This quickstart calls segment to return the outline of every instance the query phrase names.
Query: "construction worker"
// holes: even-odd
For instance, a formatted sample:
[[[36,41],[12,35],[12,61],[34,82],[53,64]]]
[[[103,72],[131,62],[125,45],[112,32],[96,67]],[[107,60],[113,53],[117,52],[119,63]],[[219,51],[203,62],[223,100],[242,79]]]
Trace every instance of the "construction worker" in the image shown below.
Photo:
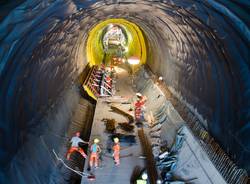
[[[90,152],[91,150],[90,158],[90,163],[89,161],[90,167],[92,167],[94,162],[96,168],[97,166],[98,168],[99,153],[100,155],[101,150],[98,144],[99,143],[99,139],[95,138],[94,140],[94,144],[91,145]]]
[[[142,106],[139,100],[138,99],[135,103],[134,114],[135,112],[135,118],[136,122],[139,122],[141,120],[142,110],[141,108]]]
[[[139,101],[144,105],[147,99],[145,95],[144,97],[141,93],[136,93],[136,95]]]
[[[75,136],[71,138],[70,143],[71,141],[71,147],[68,151],[67,154],[67,158],[69,161],[71,153],[75,151],[79,152],[82,156],[86,159],[87,156],[84,151],[80,146],[79,148],[79,143],[83,143],[88,144],[88,142],[83,141],[80,137],[80,132],[76,132]]]
[[[145,103],[147,99],[145,95],[144,97],[141,93],[136,93],[137,99],[137,101],[135,103],[135,118],[137,122],[143,121],[144,119]]]
[[[119,165],[120,163],[120,147],[119,140],[116,136],[116,138],[114,138],[113,153],[113,157],[115,162],[115,165]]]
[[[162,84],[163,78],[161,75],[156,81],[156,85]]]

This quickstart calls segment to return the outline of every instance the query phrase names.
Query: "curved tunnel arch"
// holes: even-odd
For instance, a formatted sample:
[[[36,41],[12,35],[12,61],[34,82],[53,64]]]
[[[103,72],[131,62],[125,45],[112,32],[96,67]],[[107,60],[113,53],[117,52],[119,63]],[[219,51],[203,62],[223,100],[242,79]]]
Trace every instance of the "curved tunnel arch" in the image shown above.
[[[87,60],[91,65],[100,64],[104,57],[104,54],[101,37],[106,26],[110,24],[116,24],[124,27],[125,30],[129,36],[128,42],[129,42],[127,47],[129,52],[126,56],[127,58],[131,56],[135,56],[139,58],[140,58],[140,64],[145,64],[146,62],[146,47],[145,42],[142,31],[140,29],[137,25],[124,19],[106,19],[108,20],[101,21],[98,23],[89,31],[88,38],[86,46],[87,51]]]
[[[1,46],[0,55],[1,60],[0,69],[0,152],[1,164],[8,165],[13,159],[18,161],[23,153],[25,145],[34,144],[30,140],[31,135],[42,135],[53,122],[63,121],[61,127],[67,127],[66,119],[68,118],[76,100],[72,102],[63,103],[60,108],[55,105],[68,95],[72,85],[83,70],[87,63],[87,58],[85,48],[89,30],[98,22],[106,18],[123,18],[136,24],[143,30],[148,44],[147,64],[153,72],[164,77],[165,83],[169,86],[173,93],[183,98],[194,112],[202,116],[201,120],[220,144],[224,147],[241,166],[249,170],[249,144],[250,118],[249,111],[250,105],[249,38],[249,28],[244,24],[245,19],[244,13],[232,13],[229,9],[215,1],[202,1],[166,1],[162,2],[140,1],[126,3],[106,1],[89,2],[67,1],[63,4],[54,0],[50,3],[40,2],[26,2],[9,14],[0,24],[0,42]],[[51,119],[46,119],[48,112],[55,112]],[[17,163],[12,163],[12,169],[19,167]],[[57,115],[66,110],[63,118]],[[30,8],[37,11],[25,12]],[[64,134],[62,130],[58,130],[58,134]],[[19,14],[21,18],[16,18],[15,14]],[[242,12],[246,9],[242,5]]]

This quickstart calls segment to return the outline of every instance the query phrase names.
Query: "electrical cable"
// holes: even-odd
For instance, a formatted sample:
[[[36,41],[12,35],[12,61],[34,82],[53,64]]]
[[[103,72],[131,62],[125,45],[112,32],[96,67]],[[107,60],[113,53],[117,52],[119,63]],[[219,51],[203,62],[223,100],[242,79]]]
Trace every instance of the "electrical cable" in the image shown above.
[[[64,161],[64,160],[59,157],[54,150],[54,148],[52,151],[54,154],[57,160],[61,162],[65,167],[79,175],[83,177],[86,177],[91,176],[91,175],[84,172],[79,171],[75,170],[67,165]]]

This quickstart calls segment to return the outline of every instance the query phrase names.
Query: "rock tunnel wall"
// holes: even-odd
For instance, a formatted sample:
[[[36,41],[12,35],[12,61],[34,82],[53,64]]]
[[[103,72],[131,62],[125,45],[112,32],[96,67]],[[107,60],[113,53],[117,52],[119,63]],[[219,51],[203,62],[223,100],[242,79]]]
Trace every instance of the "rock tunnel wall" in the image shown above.
[[[203,117],[204,123],[212,134],[240,165],[249,171],[250,163],[249,157],[250,105],[249,38],[249,2],[243,0],[239,1],[207,0],[209,1],[191,0],[137,1],[82,1],[78,0],[40,1],[27,0],[7,13],[0,23],[0,139],[0,162],[3,167],[1,173],[14,172],[13,168],[9,167],[10,163],[17,162],[14,158],[16,154],[25,155],[24,144],[30,141],[30,135],[42,135],[44,131],[40,126],[44,124],[44,117],[56,107],[55,102],[62,101],[80,73],[87,64],[85,50],[85,45],[88,32],[92,26],[102,20],[109,18],[124,18],[138,24],[144,32],[148,42],[148,64],[154,73],[163,76],[166,83],[173,91],[181,95],[186,102],[192,105],[193,109]],[[76,103],[68,102],[61,105],[73,109]],[[35,178],[32,183],[47,183],[42,179]],[[69,116],[70,110],[65,113],[65,118]],[[33,154],[31,145],[29,154]],[[24,172],[23,177],[30,177]],[[44,175],[49,173],[36,173]],[[21,169],[19,165],[16,170]]]
[[[149,41],[149,43],[154,43],[159,52],[153,52],[159,55],[148,63],[154,73],[161,75],[171,90],[192,106],[192,110],[197,114],[201,114],[205,120],[202,120],[205,127],[207,127],[212,135],[223,145],[224,149],[230,152],[236,157],[241,159],[249,157],[249,145],[247,135],[249,123],[249,99],[243,97],[249,96],[249,34],[249,30],[241,25],[235,19],[226,8],[213,1],[209,1],[205,3],[196,2],[191,5],[182,1],[175,1],[175,6],[166,6],[165,13],[169,16],[156,15],[154,23],[159,29],[163,27],[156,36],[155,40]]]

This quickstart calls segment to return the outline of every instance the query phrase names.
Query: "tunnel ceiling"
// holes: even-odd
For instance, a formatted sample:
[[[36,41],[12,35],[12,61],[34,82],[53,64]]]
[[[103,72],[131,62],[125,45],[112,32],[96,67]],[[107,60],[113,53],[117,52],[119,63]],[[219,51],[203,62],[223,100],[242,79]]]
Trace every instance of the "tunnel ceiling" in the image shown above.
[[[43,123],[43,118],[53,105],[75,81],[88,62],[86,51],[86,45],[89,31],[97,24],[107,19],[122,18],[134,23],[142,30],[147,42],[147,64],[155,74],[163,76],[165,82],[171,91],[187,103],[194,113],[199,114],[204,124],[216,139],[232,156],[240,165],[249,170],[250,162],[249,158],[250,144],[249,140],[250,126],[250,96],[249,47],[250,43],[249,22],[249,1],[236,1],[210,0],[206,1],[194,0],[137,1],[79,1],[75,0],[55,1],[31,1],[27,0],[14,9],[9,8],[5,17],[0,24],[0,84],[0,164],[6,166],[21,149],[22,145],[29,142],[26,134],[43,134],[43,130],[33,129]]]

